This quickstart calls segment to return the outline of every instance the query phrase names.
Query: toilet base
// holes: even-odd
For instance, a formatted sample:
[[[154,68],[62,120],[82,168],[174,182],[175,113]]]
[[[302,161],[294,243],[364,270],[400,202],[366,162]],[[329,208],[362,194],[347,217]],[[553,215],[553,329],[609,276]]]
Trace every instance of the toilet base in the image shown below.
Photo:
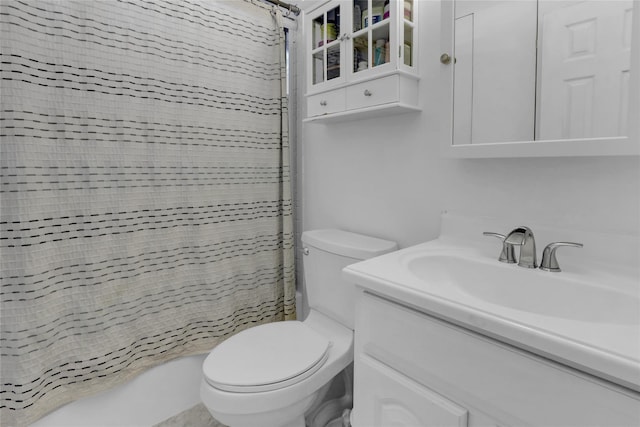
[[[350,425],[349,418],[350,413],[353,406],[353,363],[331,381],[337,385],[343,386],[338,395],[334,391],[329,398],[318,399],[317,404],[309,410],[305,417],[306,427],[341,427]]]
[[[312,394],[288,407],[280,408],[276,410],[267,412],[233,414],[225,413],[221,413],[211,409],[211,408],[203,398],[205,405],[213,417],[218,421],[230,427],[305,427],[305,414],[319,399],[323,398],[328,388],[328,384]],[[208,387],[208,385],[203,384],[203,387]]]

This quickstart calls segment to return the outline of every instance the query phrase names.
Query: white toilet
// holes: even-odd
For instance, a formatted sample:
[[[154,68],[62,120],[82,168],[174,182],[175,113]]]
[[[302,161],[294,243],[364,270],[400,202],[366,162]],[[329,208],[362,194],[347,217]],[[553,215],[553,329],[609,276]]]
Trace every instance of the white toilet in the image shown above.
[[[305,414],[325,393],[332,379],[353,361],[353,336],[355,287],[341,279],[341,270],[347,265],[398,249],[396,243],[343,231],[327,229],[304,232],[302,236],[304,247],[304,269],[310,312],[305,321],[291,321],[271,323],[250,328],[231,337],[214,348],[204,362],[200,393],[203,402],[215,419],[231,427],[303,427]]]

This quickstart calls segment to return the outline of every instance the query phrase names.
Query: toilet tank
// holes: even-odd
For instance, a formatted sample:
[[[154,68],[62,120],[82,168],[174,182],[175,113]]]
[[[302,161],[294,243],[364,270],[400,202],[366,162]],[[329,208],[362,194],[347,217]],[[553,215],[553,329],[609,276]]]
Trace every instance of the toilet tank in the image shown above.
[[[335,229],[324,229],[303,232],[301,240],[303,244],[305,255],[303,259],[305,281],[309,307],[322,313],[338,321],[352,330],[354,326],[355,290],[354,284],[342,280],[342,269],[351,264],[396,250],[398,245],[394,242]]]

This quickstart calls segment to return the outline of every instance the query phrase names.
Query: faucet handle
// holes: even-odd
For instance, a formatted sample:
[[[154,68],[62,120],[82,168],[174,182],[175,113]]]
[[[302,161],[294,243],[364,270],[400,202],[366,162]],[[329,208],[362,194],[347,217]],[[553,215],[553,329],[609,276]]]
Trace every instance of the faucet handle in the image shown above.
[[[556,256],[556,249],[563,246],[576,247],[580,248],[584,245],[580,243],[568,242],[555,242],[547,245],[543,251],[542,259],[540,267],[543,271],[557,272],[561,272]]]
[[[516,263],[514,246],[512,244],[505,242],[506,236],[502,234],[493,232],[483,232],[483,236],[488,236],[495,237],[501,240],[503,244],[502,251],[500,254],[499,259],[500,262],[511,263]]]

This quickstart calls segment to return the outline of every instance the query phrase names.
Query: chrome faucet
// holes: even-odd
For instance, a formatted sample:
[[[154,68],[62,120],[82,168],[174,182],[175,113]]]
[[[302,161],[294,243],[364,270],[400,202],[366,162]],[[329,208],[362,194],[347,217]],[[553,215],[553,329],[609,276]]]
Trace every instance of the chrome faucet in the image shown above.
[[[537,260],[535,240],[532,230],[527,227],[522,226],[517,228],[516,228],[509,233],[504,240],[504,244],[507,244],[520,246],[520,252],[518,266],[528,268],[537,268]]]
[[[503,244],[501,253],[498,260],[505,263],[518,263],[518,266],[528,268],[538,268],[537,260],[535,239],[532,230],[525,226],[521,226],[512,230],[508,235],[492,232],[483,232],[483,235],[499,238]],[[584,244],[571,242],[554,242],[546,246],[542,255],[541,270],[553,272],[560,272],[561,270],[556,257],[556,250],[560,247],[576,247],[581,248]],[[520,246],[519,260],[516,261],[514,246]]]

